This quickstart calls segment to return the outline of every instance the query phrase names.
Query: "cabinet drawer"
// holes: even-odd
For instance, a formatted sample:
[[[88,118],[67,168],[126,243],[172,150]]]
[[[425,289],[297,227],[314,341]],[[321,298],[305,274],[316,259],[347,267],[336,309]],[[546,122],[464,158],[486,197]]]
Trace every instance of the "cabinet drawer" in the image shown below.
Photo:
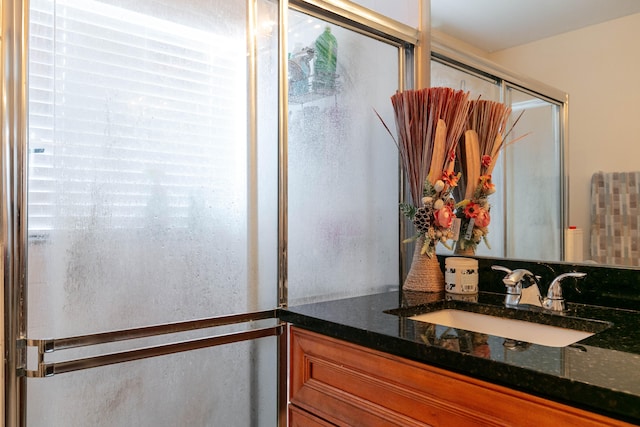
[[[335,425],[327,422],[293,405],[289,405],[289,427],[335,427]]]
[[[297,328],[290,327],[290,403],[333,424],[341,426],[521,426],[525,427],[592,426],[631,426],[625,423],[534,396],[405,359]]]

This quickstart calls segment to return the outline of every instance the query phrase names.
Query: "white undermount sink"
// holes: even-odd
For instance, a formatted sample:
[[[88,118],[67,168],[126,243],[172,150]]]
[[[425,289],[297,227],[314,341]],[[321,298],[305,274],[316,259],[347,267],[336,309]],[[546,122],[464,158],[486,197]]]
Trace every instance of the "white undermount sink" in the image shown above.
[[[563,347],[573,344],[590,336],[594,335],[594,333],[530,322],[453,309],[445,309],[409,317],[409,319],[429,323],[491,335],[552,347]]]

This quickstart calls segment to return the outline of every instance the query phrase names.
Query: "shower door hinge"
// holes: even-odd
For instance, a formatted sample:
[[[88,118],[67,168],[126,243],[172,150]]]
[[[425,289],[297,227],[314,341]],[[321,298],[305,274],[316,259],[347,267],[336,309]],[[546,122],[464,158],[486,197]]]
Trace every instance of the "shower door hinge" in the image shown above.
[[[26,372],[25,366],[24,366],[26,358],[26,349],[27,345],[26,343],[26,339],[22,338],[16,339],[16,349],[15,347],[17,357],[16,362],[16,377],[22,377],[27,375]]]
[[[34,340],[22,338],[17,340],[16,345],[17,352],[20,356],[20,363],[16,370],[17,376],[25,376],[28,378],[41,378],[53,375],[53,367],[45,363],[44,358],[44,354],[51,351],[52,344],[52,340]],[[29,361],[35,365],[35,369],[29,369]]]

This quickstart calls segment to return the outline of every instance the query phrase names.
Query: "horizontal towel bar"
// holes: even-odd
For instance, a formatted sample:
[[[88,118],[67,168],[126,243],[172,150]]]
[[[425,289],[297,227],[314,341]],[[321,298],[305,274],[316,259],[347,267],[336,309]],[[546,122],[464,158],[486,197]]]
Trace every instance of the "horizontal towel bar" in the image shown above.
[[[66,373],[81,370],[165,355],[220,345],[249,340],[270,336],[280,336],[284,329],[284,325],[277,326],[235,333],[173,343],[126,351],[79,359],[52,363],[39,363],[37,371],[24,371],[26,377],[35,378],[51,377],[56,374]]]
[[[276,309],[266,311],[208,318],[153,326],[56,339],[29,339],[21,340],[23,344],[38,348],[38,365],[36,370],[19,369],[18,375],[33,378],[41,378],[48,377],[58,374],[176,353],[265,337],[282,335],[284,328],[283,324],[267,327],[165,344],[71,360],[48,363],[45,362],[45,354],[60,350],[104,344],[114,342],[189,331],[274,318],[278,318]]]
[[[57,339],[26,339],[26,346],[38,346],[40,352],[48,353],[53,351],[120,341],[194,330],[273,318],[277,317],[276,309],[264,311],[214,317],[138,328],[127,329],[115,331]]]

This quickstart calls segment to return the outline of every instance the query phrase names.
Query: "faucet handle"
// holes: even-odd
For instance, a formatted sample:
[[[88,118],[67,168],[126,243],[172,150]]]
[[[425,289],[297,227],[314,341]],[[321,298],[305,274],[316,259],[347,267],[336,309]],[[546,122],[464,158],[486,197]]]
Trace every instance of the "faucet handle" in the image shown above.
[[[561,284],[562,280],[568,277],[582,278],[586,276],[586,273],[576,272],[565,273],[561,274],[554,279],[550,285],[548,290],[547,297],[549,299],[562,299],[563,297],[562,292],[562,288]]]
[[[515,286],[515,283],[508,283],[504,281],[508,279],[510,275],[514,272],[510,269],[506,267],[498,265],[493,265],[492,264],[491,269],[495,271],[501,271],[507,274],[505,276],[503,279],[503,283],[504,282],[506,286]]]
[[[491,269],[497,271],[502,271],[508,274],[509,274],[513,271],[512,270],[506,267],[498,265],[493,265],[492,264]]]
[[[543,307],[549,310],[562,313],[566,310],[565,302],[563,297],[561,284],[562,280],[568,277],[582,278],[586,276],[586,273],[572,272],[561,274],[554,279],[549,287],[547,295],[543,302]]]
[[[521,290],[516,283],[509,279],[513,272],[512,270],[503,266],[497,265],[492,265],[491,269],[495,271],[501,271],[507,274],[504,276],[503,281],[506,287],[505,304],[506,307],[515,307],[518,303],[521,296]]]

